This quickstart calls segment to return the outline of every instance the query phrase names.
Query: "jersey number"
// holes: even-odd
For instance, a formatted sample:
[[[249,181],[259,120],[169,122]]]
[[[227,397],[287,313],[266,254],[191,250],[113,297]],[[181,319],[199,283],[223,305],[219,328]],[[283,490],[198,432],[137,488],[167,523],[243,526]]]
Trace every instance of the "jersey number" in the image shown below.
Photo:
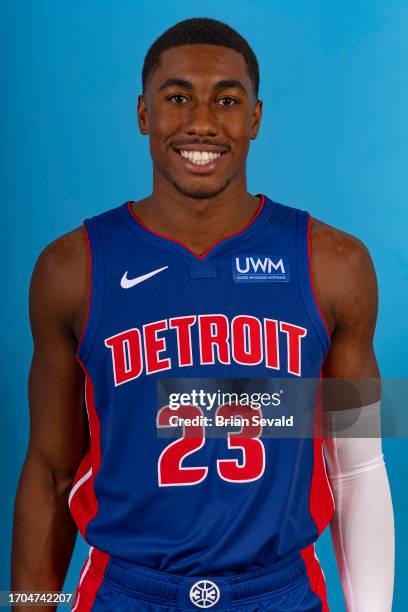
[[[207,477],[208,467],[182,467],[182,462],[185,457],[197,451],[205,445],[205,425],[183,425],[183,433],[182,437],[168,445],[162,452],[158,461],[158,476],[159,486],[175,486],[194,485],[200,483]],[[255,481],[263,475],[265,468],[265,449],[262,440],[258,439],[262,431],[262,426],[254,424],[244,424],[239,432],[228,432],[228,448],[241,448],[243,455],[242,464],[236,459],[217,459],[217,470],[219,475],[223,480],[240,483]],[[203,416],[203,411],[195,405],[181,405],[174,410],[168,406],[162,407],[157,416],[157,427],[170,427],[170,417],[176,416],[183,419]],[[218,408],[216,414],[225,418],[233,416],[248,416],[248,409],[235,405],[224,404]],[[259,409],[251,409],[252,413],[259,413]]]

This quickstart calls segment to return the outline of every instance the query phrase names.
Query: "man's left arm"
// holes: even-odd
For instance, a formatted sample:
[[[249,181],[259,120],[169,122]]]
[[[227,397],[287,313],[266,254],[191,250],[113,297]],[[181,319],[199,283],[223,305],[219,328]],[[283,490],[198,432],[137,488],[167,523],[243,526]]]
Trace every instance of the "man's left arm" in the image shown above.
[[[335,503],[335,512],[330,528],[347,612],[391,612],[394,575],[394,521],[391,494],[382,451],[381,435],[370,437],[359,437],[357,432],[365,436],[380,428],[380,391],[375,382],[380,376],[373,346],[373,339],[377,315],[378,294],[375,271],[367,248],[357,238],[322,225],[320,243],[315,238],[315,260],[323,257],[326,249],[325,263],[320,263],[326,271],[325,283],[318,280],[321,293],[323,284],[328,288],[324,296],[329,296],[333,327],[330,348],[323,367],[323,378],[340,379],[331,388],[328,380],[324,384],[325,421],[332,431],[341,432],[325,439],[324,451],[328,475]],[[358,394],[346,392],[351,388],[358,388]]]

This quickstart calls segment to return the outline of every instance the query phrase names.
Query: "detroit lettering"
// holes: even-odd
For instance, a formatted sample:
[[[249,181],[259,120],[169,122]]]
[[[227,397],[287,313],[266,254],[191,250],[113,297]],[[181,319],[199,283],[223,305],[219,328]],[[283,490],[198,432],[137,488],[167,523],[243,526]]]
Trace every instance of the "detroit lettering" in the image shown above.
[[[254,316],[242,314],[229,319],[223,314],[204,314],[200,315],[188,315],[159,320],[144,324],[141,328],[130,328],[104,339],[105,346],[111,351],[114,385],[119,386],[144,375],[149,375],[174,368],[194,365],[192,340],[193,332],[198,343],[199,365],[229,364],[234,363],[251,366],[263,363],[267,369],[281,370],[281,362],[282,342],[286,348],[285,372],[301,377],[302,371],[301,354],[302,342],[307,334],[307,329],[292,323],[268,318],[261,319]],[[172,358],[167,352],[166,338],[168,333],[175,334],[177,349],[177,359]]]

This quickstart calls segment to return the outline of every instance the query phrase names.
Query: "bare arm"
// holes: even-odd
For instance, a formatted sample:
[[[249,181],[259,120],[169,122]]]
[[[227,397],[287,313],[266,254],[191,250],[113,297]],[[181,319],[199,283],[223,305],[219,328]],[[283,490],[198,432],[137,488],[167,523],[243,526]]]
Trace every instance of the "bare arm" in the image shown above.
[[[331,378],[358,379],[379,378],[379,371],[374,352],[373,341],[378,309],[378,292],[375,271],[369,252],[361,241],[352,236],[314,219],[311,234],[313,279],[318,299],[331,332],[331,347],[325,361],[323,371],[324,377]]]
[[[392,502],[381,446],[381,439],[377,437],[358,437],[352,430],[361,432],[367,436],[379,426],[379,402],[380,396],[379,371],[373,348],[373,339],[377,314],[377,286],[374,268],[367,249],[359,240],[317,222],[312,248],[319,292],[328,314],[332,330],[331,347],[326,359],[323,372],[325,378],[336,379],[336,387],[325,383],[324,398],[326,413],[331,423],[348,423],[347,435],[326,439],[324,448],[328,473],[335,503],[335,512],[330,528],[341,582],[348,612],[390,612],[392,604],[394,565],[394,528]],[[348,415],[351,410],[357,420],[354,424]]]
[[[29,381],[30,433],[28,449],[20,477],[14,511],[11,590],[58,590],[62,588],[76,539],[77,531],[69,512],[68,497],[74,475],[88,442],[88,425],[83,399],[83,375],[75,358],[78,336],[85,317],[87,275],[86,244],[82,228],[62,237],[47,247],[39,257],[33,273],[30,288],[30,319],[34,345]]]

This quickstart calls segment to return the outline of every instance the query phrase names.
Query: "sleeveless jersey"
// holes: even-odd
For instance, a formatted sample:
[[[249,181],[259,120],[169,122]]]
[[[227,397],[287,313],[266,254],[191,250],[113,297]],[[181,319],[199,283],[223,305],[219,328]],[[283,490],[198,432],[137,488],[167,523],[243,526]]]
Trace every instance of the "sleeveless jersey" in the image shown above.
[[[229,575],[269,565],[294,551],[309,551],[333,515],[334,506],[323,457],[321,437],[263,438],[258,429],[248,430],[248,437],[206,437],[206,425],[198,425],[190,439],[180,426],[172,438],[157,435],[169,426],[170,408],[157,409],[157,379],[230,379],[320,379],[323,361],[330,345],[328,330],[314,295],[310,271],[310,215],[306,211],[280,204],[259,193],[261,204],[245,228],[219,241],[200,256],[176,240],[149,230],[133,213],[130,201],[84,221],[91,265],[91,290],[87,321],[76,354],[85,374],[85,395],[91,442],[76,472],[69,499],[70,510],[78,528],[88,544],[111,555],[158,570],[186,575]],[[197,417],[201,409],[190,405],[186,413]]]

